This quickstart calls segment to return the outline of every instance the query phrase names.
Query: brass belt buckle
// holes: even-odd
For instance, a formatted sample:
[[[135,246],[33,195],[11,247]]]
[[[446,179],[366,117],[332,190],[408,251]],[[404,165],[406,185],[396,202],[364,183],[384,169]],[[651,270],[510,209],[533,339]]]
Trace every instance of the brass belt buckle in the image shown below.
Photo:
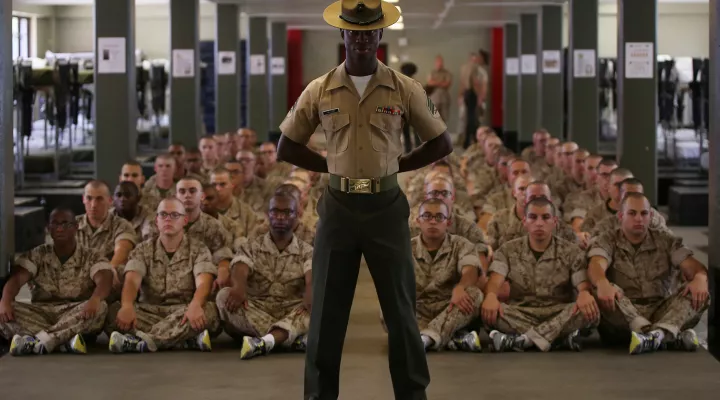
[[[355,194],[373,194],[372,187],[372,179],[358,179],[348,178],[348,193]]]

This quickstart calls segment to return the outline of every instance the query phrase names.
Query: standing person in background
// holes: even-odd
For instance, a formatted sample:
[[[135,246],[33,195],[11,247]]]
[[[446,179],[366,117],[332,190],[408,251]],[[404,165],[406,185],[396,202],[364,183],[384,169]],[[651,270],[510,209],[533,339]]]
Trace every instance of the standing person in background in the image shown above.
[[[452,84],[452,74],[444,67],[444,60],[442,56],[438,55],[435,60],[435,66],[433,70],[429,75],[427,80],[428,92],[430,98],[437,107],[441,117],[446,123],[449,121],[449,111],[451,100],[449,89]]]
[[[486,89],[486,75],[483,75],[484,71],[480,66],[484,61],[481,62],[480,57],[477,53],[471,53],[468,62],[461,67],[459,90],[459,103],[464,104],[466,113],[464,142],[463,147],[468,148],[472,141],[479,126],[479,111],[483,106]]]
[[[414,139],[415,146],[412,145],[409,123],[403,126],[403,133],[404,145],[405,153],[410,153],[414,147],[420,146],[421,142],[419,137],[415,134],[413,135]],[[417,66],[413,63],[404,63],[401,67],[401,72],[412,79],[417,72]]]

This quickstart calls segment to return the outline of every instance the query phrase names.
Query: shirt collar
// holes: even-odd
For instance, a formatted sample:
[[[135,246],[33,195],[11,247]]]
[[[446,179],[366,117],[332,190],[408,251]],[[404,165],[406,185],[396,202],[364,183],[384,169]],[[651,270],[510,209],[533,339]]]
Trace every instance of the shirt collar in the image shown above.
[[[378,59],[376,70],[367,86],[366,93],[370,93],[376,86],[385,86],[395,90],[396,88],[392,74],[389,68]],[[345,66],[345,62],[343,62],[334,70],[329,84],[326,90],[332,90],[345,86],[343,87],[354,88],[351,78],[347,72]]]

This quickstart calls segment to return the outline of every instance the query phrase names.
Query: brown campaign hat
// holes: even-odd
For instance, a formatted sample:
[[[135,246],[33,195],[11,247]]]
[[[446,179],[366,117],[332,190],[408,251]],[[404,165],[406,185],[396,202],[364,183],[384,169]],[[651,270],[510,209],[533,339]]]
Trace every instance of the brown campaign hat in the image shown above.
[[[400,12],[397,7],[384,1],[378,0],[339,0],[327,7],[323,14],[324,20],[330,25],[339,29],[352,30],[375,30],[388,27],[396,23],[400,17]]]

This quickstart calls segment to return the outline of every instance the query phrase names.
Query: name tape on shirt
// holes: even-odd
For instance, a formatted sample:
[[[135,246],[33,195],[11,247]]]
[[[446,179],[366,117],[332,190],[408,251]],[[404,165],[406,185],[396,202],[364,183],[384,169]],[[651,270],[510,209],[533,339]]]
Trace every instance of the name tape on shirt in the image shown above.
[[[322,114],[323,116],[330,115],[337,113],[339,113],[339,108],[334,108],[336,109],[331,109],[323,111],[322,110]]]
[[[384,107],[380,106],[376,108],[376,112],[391,115],[401,115],[404,113],[399,108],[388,106]]]

